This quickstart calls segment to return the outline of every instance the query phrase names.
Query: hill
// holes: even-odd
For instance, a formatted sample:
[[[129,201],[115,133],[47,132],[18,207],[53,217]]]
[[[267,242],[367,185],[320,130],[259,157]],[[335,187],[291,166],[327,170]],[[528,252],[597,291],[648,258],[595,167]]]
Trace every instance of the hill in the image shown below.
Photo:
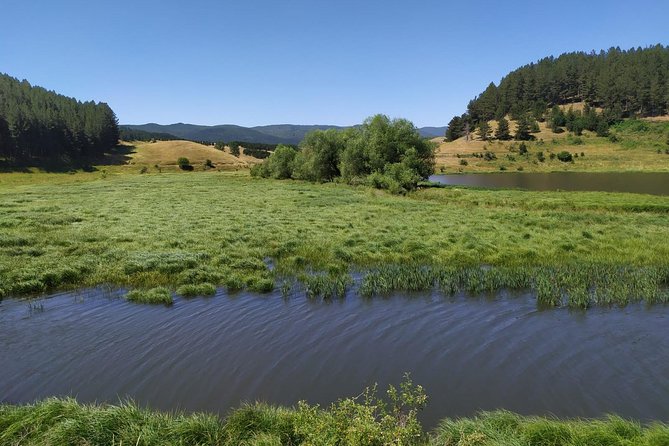
[[[280,144],[296,145],[300,143],[306,134],[314,130],[343,129],[347,127],[328,125],[300,125],[286,124],[246,127],[234,125],[226,125],[206,126],[180,123],[167,125],[151,123],[139,125],[122,125],[121,130],[137,130],[152,133],[170,134],[183,139],[206,142],[233,141],[242,141],[251,143]],[[445,127],[424,127],[418,129],[422,137],[444,136]]]
[[[442,137],[433,139],[438,145],[436,157],[437,171],[446,173],[459,172],[463,173],[513,171],[538,172],[565,171],[669,171],[669,116],[624,120],[610,127],[607,136],[597,136],[596,132],[584,130],[580,136],[567,132],[554,133],[547,122],[538,122],[538,132],[532,133],[534,139],[530,141],[506,141],[492,140],[484,141],[477,131],[449,142]],[[560,161],[557,156],[562,152],[569,152],[572,160]],[[518,122],[509,118],[510,133],[515,133]],[[498,121],[492,120],[488,123],[494,133]],[[582,104],[573,104],[573,109],[582,108]],[[572,105],[564,105],[563,108],[572,108]]]
[[[474,126],[482,122],[510,115],[515,119],[525,114],[530,114],[536,119],[541,119],[550,107],[567,103],[584,102],[593,107],[600,107],[606,121],[610,124],[624,118],[658,116],[667,113],[669,106],[669,46],[658,45],[653,47],[632,49],[625,51],[615,48],[597,53],[576,52],[563,54],[558,57],[548,57],[514,70],[502,79],[498,86],[492,83],[469,103],[466,113],[448,123],[451,130],[461,122]],[[456,139],[458,135],[451,132],[448,139]]]
[[[206,161],[210,160],[215,168],[226,170],[240,168],[247,168],[256,163],[262,162],[259,159],[245,155],[242,147],[239,157],[232,155],[229,150],[219,150],[211,146],[183,140],[173,140],[167,141],[122,143],[128,148],[128,160],[126,164],[132,166],[167,168],[177,168],[177,160],[181,157],[186,157],[196,169],[203,169]]]

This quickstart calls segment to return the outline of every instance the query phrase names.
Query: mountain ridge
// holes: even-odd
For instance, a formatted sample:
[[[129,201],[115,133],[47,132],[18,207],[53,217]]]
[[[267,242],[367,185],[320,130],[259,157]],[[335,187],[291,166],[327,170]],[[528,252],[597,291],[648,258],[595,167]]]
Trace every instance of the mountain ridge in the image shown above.
[[[208,142],[229,141],[239,141],[270,144],[299,144],[306,134],[314,130],[341,129],[347,128],[350,126],[322,125],[279,124],[247,127],[231,124],[225,124],[210,126],[182,123],[164,125],[154,123],[138,124],[124,124],[119,127],[134,130],[140,130],[155,133],[167,133],[184,139]],[[447,127],[424,127],[417,129],[422,137],[430,137],[443,136],[446,128]]]

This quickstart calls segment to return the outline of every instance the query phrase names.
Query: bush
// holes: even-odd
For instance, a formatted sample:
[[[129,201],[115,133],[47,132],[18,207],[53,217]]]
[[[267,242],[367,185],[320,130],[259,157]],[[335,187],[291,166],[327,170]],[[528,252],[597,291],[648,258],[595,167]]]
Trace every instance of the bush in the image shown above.
[[[529,152],[528,151],[526,144],[523,142],[521,142],[519,146],[519,154],[521,155],[525,155]]]
[[[558,161],[559,160],[563,162],[569,162],[573,161],[572,155],[570,152],[566,151],[562,151],[557,154]]]
[[[177,165],[178,165],[180,169],[187,171],[193,170],[193,166],[191,165],[189,160],[185,157],[179,157],[177,161]]]
[[[215,168],[215,166],[211,160],[210,159],[206,159],[205,164],[204,162],[204,167],[207,168]]]
[[[468,161],[464,159],[460,159],[459,164],[463,166],[467,166],[468,165]]]
[[[537,154],[537,157],[538,161],[543,162],[545,162],[545,157],[543,151],[539,151]]]
[[[487,161],[491,161],[497,159],[496,155],[493,152],[487,151],[483,153],[483,159]]]

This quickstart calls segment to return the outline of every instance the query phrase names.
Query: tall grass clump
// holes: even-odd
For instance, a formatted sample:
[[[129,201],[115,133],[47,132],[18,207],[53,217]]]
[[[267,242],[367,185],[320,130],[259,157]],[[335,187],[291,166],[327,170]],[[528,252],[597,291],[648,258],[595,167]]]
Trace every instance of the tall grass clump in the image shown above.
[[[209,283],[203,283],[199,284],[188,284],[182,285],[176,289],[176,293],[180,295],[185,297],[204,296],[212,296],[216,294],[216,287]]]
[[[471,445],[567,446],[584,446],[605,445],[628,446],[634,445],[655,446],[665,445],[669,438],[669,426],[659,423],[643,426],[637,422],[610,415],[601,419],[584,419],[562,420],[544,417],[527,417],[501,410],[491,412],[482,412],[473,418],[450,419],[443,420],[431,435],[430,444],[448,446]]]
[[[135,289],[128,292],[125,297],[128,301],[145,304],[156,304],[173,305],[173,299],[172,295],[168,289],[164,287],[156,287],[149,289]]]
[[[337,299],[344,298],[348,289],[353,282],[352,278],[347,274],[308,274],[302,276],[301,280],[304,284],[306,296],[311,299],[319,298],[326,299]]]

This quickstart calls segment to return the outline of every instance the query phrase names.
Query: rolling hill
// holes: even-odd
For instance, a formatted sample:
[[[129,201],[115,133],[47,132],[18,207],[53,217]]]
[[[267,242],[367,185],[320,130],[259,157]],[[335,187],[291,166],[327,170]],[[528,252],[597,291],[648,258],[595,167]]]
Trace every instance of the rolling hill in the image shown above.
[[[139,130],[146,132],[170,134],[188,140],[211,142],[226,141],[241,141],[255,143],[278,144],[299,144],[306,134],[314,130],[341,129],[346,127],[330,125],[301,125],[285,124],[248,127],[227,124],[227,125],[206,126],[180,123],[165,125],[150,123],[141,125],[123,125],[120,129]],[[445,127],[424,127],[419,129],[421,136],[430,138],[444,135]]]

